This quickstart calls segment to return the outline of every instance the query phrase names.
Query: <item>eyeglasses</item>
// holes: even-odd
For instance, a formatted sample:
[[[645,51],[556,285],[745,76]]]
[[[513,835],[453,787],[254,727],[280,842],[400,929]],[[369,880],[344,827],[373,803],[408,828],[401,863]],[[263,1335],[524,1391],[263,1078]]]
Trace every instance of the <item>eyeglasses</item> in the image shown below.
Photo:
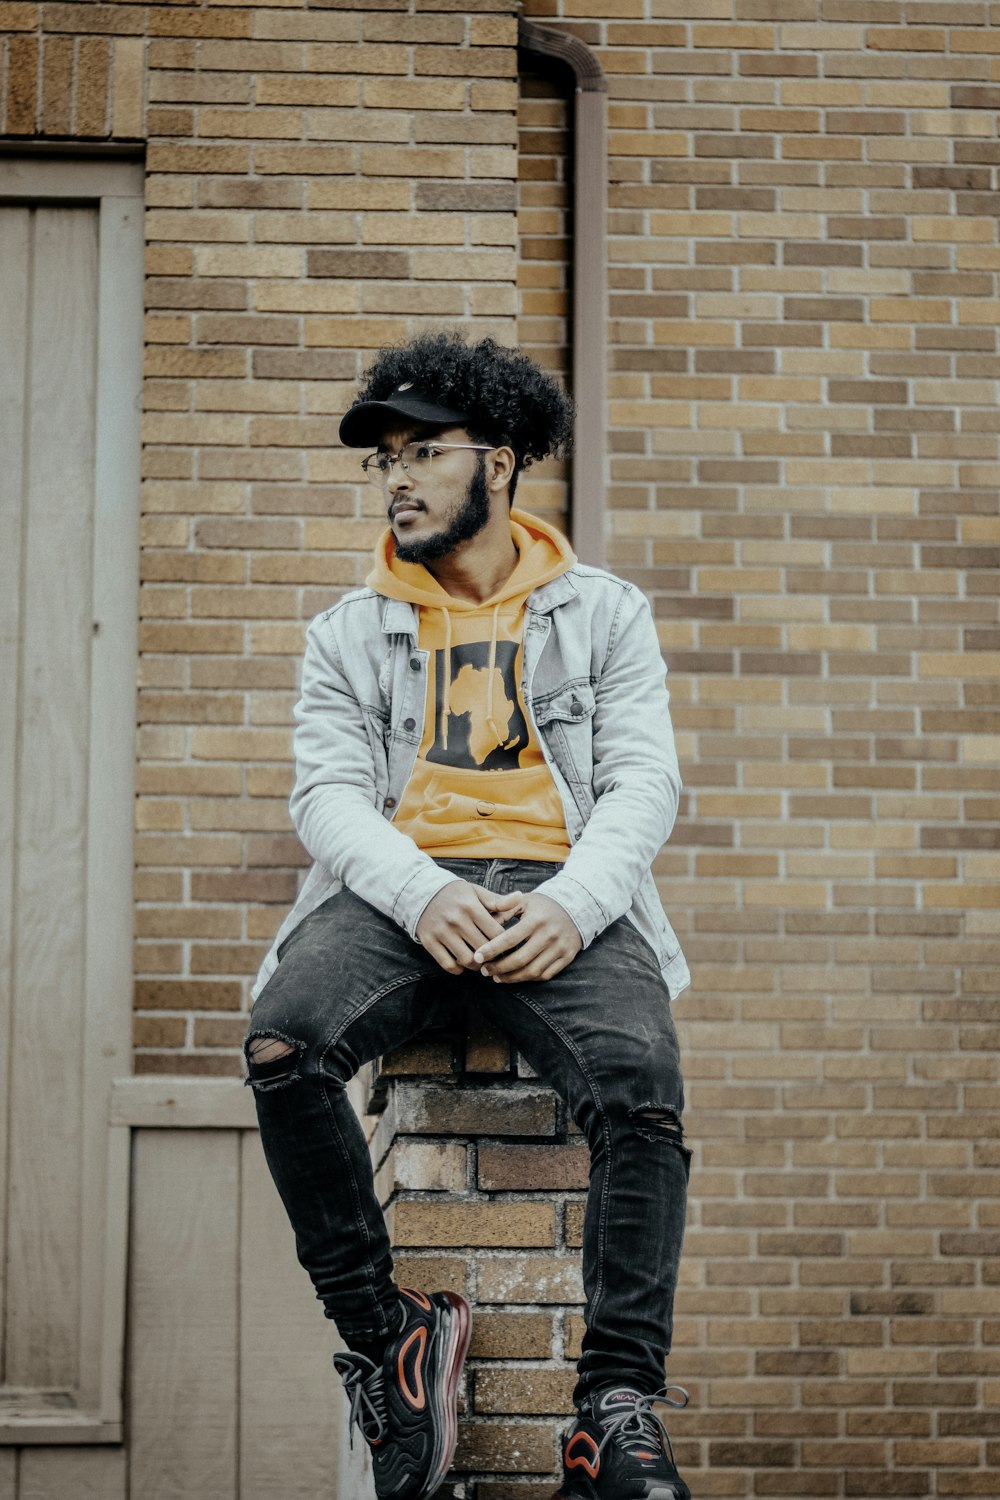
[[[399,454],[384,452],[373,453],[361,461],[361,466],[368,481],[381,488],[386,490],[394,465],[400,464],[404,472],[417,479],[429,473],[434,457],[447,450],[492,451],[490,445],[463,443],[449,443],[423,439],[406,444]]]

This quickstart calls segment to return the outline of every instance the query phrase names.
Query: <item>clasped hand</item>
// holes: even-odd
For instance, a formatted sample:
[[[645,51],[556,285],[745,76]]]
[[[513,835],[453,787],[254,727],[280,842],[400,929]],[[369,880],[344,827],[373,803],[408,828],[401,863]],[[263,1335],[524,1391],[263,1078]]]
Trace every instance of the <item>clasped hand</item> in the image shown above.
[[[498,983],[512,984],[551,979],[569,964],[583,946],[578,928],[559,903],[539,892],[499,895],[470,882],[458,880],[450,882],[429,902],[416,927],[417,938],[441,967],[453,975],[478,970]]]

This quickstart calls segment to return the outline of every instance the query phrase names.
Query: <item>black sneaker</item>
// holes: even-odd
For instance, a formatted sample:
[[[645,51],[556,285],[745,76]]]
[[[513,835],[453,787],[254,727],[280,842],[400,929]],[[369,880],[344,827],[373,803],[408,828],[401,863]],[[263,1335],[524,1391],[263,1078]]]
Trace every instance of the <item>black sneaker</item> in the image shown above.
[[[690,1490],[677,1471],[669,1436],[660,1417],[651,1409],[656,1402],[679,1408],[687,1405],[688,1393],[678,1386],[667,1386],[649,1395],[625,1386],[607,1386],[599,1390],[581,1407],[578,1416],[563,1437],[563,1483],[552,1500],[691,1500]],[[670,1392],[678,1392],[683,1399],[674,1399]]]
[[[457,1440],[457,1386],[471,1336],[471,1313],[466,1299],[452,1292],[426,1293],[399,1287],[405,1317],[401,1331],[390,1337],[381,1368],[361,1353],[337,1352],[332,1359],[351,1401],[350,1432],[352,1447],[355,1422],[371,1449],[376,1493],[380,1500],[427,1500],[440,1486],[450,1466]]]

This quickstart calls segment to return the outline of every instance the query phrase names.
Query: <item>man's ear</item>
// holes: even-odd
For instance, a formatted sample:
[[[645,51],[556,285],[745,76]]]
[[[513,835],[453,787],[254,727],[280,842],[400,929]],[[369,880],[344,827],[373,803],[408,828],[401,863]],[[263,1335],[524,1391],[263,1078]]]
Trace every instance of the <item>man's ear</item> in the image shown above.
[[[488,483],[491,489],[497,490],[509,486],[514,470],[516,461],[514,451],[509,446],[502,446],[493,451],[491,462],[491,471],[488,478]]]

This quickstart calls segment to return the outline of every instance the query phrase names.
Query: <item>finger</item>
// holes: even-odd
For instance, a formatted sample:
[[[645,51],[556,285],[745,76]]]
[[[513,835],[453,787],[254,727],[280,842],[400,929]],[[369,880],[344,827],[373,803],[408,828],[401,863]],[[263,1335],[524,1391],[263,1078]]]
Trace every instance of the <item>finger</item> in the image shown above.
[[[551,939],[536,953],[534,943],[529,944],[503,961],[504,973],[497,972],[500,966],[494,965],[493,979],[501,983],[512,983],[549,980],[562,971],[572,960],[578,950],[558,939]]]
[[[549,964],[539,976],[539,980],[544,982],[553,978],[564,970],[568,966],[575,954],[560,956],[560,957]]]
[[[461,919],[455,919],[446,924],[442,924],[426,944],[433,957],[449,972],[458,974],[466,969],[478,967],[473,958],[473,949],[479,940],[479,934],[471,923],[463,923]]]
[[[436,939],[429,938],[424,942],[424,947],[434,961],[443,969],[450,974],[457,975],[463,972],[462,966],[457,963],[448,948]]]
[[[503,976],[494,975],[494,981],[499,984],[509,985],[533,982],[542,982],[552,979],[564,969],[570,960],[565,957],[561,957],[546,964],[544,957],[525,968]]]
[[[470,883],[483,906],[490,912],[495,912],[498,908],[507,898],[474,883]]]
[[[486,910],[481,906],[469,914],[469,919],[463,931],[465,938],[477,951],[484,941],[488,942],[505,931],[502,924]]]
[[[525,940],[529,933],[523,921],[519,921],[504,929],[489,942],[478,947],[474,956],[479,965],[491,963],[494,959],[511,950]]]
[[[515,951],[483,966],[483,972],[495,977],[521,972],[533,965],[539,958],[551,956],[552,941],[539,934],[535,934],[527,939],[522,946]]]
[[[473,943],[468,942],[463,934],[458,932],[450,932],[444,940],[444,944],[454,962],[460,966],[458,972],[468,969],[475,969],[479,967],[474,958]]]
[[[494,896],[494,906],[490,909],[500,912],[504,912],[508,915],[520,913],[524,907],[524,894],[518,891]]]

